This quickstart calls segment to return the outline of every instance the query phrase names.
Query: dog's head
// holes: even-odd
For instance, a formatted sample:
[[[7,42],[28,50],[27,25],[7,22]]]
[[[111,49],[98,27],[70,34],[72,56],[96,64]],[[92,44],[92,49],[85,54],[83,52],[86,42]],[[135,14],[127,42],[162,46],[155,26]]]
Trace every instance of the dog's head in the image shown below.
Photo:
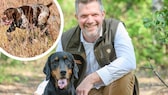
[[[73,55],[67,52],[57,52],[55,53],[54,53],[49,56],[44,68],[43,72],[46,74],[46,80],[48,80],[52,78],[55,80],[55,86],[61,89],[63,89],[67,88],[67,87],[69,83],[75,81],[73,80],[78,78],[78,68],[75,62],[74,63],[74,59]]]
[[[5,25],[9,25],[15,20],[19,19],[21,16],[21,14],[19,14],[16,8],[10,8],[6,9],[3,13],[3,15],[2,20]]]

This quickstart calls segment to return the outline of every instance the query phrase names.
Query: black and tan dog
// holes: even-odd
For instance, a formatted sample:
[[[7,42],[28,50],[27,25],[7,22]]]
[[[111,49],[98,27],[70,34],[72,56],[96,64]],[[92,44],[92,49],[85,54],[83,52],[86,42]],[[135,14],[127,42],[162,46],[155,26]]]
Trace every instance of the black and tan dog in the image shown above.
[[[45,89],[44,94],[45,95],[76,95],[75,92],[74,82],[77,78],[78,80],[78,68],[74,60],[74,58],[72,54],[67,52],[56,52],[49,56],[49,57],[46,63],[43,71],[46,75],[46,80],[50,80],[49,81]]]

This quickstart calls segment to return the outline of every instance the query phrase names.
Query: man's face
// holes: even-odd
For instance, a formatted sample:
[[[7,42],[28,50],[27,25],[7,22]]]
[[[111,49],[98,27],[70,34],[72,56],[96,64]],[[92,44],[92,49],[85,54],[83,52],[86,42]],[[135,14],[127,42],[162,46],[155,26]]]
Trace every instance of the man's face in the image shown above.
[[[100,9],[100,6],[98,2],[94,1],[93,2],[86,4],[79,3],[79,10],[77,14],[76,13],[76,17],[78,21],[79,25],[83,32],[85,37],[87,36],[88,37],[94,37],[98,35],[102,25],[104,17],[105,17],[105,14],[103,10],[103,13]]]

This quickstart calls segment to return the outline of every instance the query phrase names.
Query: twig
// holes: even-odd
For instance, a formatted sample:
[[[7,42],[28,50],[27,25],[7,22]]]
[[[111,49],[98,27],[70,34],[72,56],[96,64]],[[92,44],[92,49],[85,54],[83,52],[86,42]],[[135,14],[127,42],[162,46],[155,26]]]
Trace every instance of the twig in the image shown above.
[[[153,69],[152,70],[154,73],[164,85],[168,88],[168,86],[161,77],[157,71],[155,71],[151,63],[149,61],[150,67],[149,69]]]

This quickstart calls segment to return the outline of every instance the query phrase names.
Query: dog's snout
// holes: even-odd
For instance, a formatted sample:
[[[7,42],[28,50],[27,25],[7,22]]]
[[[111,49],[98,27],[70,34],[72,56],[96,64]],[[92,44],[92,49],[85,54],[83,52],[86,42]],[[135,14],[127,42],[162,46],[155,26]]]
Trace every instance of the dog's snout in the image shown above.
[[[61,76],[65,76],[66,75],[66,71],[61,71],[60,74],[61,72]]]

